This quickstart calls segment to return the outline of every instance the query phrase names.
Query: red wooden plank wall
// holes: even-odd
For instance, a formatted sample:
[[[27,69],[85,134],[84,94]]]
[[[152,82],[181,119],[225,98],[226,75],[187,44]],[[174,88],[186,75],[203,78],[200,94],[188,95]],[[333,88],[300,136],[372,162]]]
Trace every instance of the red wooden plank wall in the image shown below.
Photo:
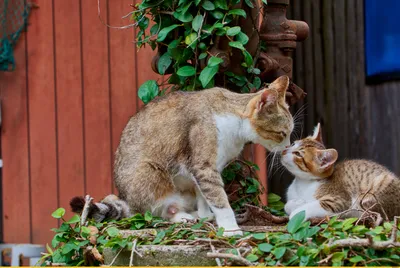
[[[123,30],[111,29],[102,24],[98,17],[97,0],[35,0],[40,8],[32,10],[27,33],[23,34],[17,45],[15,53],[17,67],[14,73],[0,73],[0,94],[2,106],[2,127],[1,131],[2,155],[4,161],[2,186],[3,202],[4,241],[8,243],[45,243],[50,241],[53,235],[50,229],[58,224],[50,215],[52,211],[61,206],[68,210],[68,202],[71,197],[88,193],[97,199],[115,191],[111,179],[113,156],[119,141],[120,134],[130,116],[134,114],[142,104],[137,98],[137,89],[145,80],[159,78],[151,70],[150,63],[154,52],[149,48],[137,50],[133,42],[135,34],[133,29]],[[116,26],[128,24],[128,20],[120,18],[131,11],[132,0],[100,0],[102,19],[112,25]],[[68,212],[66,218],[72,215]]]

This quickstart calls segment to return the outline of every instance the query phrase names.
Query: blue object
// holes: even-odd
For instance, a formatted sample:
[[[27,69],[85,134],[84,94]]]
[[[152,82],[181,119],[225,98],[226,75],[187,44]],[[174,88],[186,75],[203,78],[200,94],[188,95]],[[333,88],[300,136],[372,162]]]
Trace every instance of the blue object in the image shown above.
[[[365,0],[365,40],[366,72],[367,80],[371,81],[376,80],[380,81],[385,80],[390,80],[400,78],[400,0],[387,0],[383,1],[375,0]]]

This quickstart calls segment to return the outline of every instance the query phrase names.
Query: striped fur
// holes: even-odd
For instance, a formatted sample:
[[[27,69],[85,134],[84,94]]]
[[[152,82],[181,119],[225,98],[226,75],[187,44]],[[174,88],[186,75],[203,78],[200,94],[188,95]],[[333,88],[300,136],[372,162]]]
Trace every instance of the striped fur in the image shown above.
[[[334,166],[337,159],[337,152],[333,149],[326,149],[322,141],[319,123],[315,130],[314,135],[298,141],[282,152],[282,164],[296,177],[287,192],[287,202],[285,210],[291,217],[302,210],[306,210],[306,218],[327,216],[346,211],[352,208],[357,209],[367,208],[388,216],[391,220],[395,216],[400,215],[400,179],[381,164],[366,160],[349,160],[343,161]],[[351,217],[361,215],[355,209],[344,216]]]
[[[124,218],[128,218],[132,216],[130,209],[127,203],[116,196],[111,194],[105,197],[102,201],[91,204],[89,208],[88,218],[93,218],[95,221],[100,222],[106,220],[119,220]],[[71,199],[70,204],[71,210],[75,213],[81,213],[83,209],[85,202],[84,197],[78,196]]]

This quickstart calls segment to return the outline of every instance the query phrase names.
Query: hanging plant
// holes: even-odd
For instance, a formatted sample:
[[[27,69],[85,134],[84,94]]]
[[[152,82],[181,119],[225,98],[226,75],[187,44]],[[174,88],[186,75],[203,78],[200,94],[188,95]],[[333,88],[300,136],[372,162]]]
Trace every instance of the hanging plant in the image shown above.
[[[259,45],[258,28],[261,6],[261,2],[249,0],[194,0],[144,0],[135,6],[132,17],[137,26],[137,44],[139,48],[147,44],[159,51],[152,64],[154,71],[162,75],[170,75],[164,84],[154,80],[144,82],[140,87],[138,93],[141,100],[146,103],[167,91],[181,90],[188,91],[200,90],[217,86],[222,86],[242,92],[259,89],[261,85],[261,79],[257,76],[261,72],[255,65],[255,57]]]

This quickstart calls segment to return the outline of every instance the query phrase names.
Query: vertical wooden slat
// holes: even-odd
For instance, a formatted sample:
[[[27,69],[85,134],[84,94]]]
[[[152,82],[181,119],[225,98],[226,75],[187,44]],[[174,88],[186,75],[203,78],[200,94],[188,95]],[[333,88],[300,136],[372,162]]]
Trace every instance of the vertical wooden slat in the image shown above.
[[[51,218],[51,214],[58,206],[57,189],[56,121],[55,102],[54,60],[53,19],[53,2],[46,0],[36,1],[41,8],[33,11],[30,18],[31,22],[27,33],[28,71],[28,79],[29,123],[31,187],[32,239],[32,243],[42,243],[50,241],[52,236],[51,228],[57,226],[57,220]]]
[[[306,117],[307,127],[305,130],[306,134],[311,130],[310,126],[314,124],[315,114],[315,109],[313,105],[314,104],[315,92],[314,81],[313,77],[309,74],[313,73],[314,69],[313,62],[313,43],[314,37],[310,35],[303,43],[303,47],[304,67],[304,71],[305,75],[304,80],[304,88],[307,93],[306,99],[307,107],[307,113]],[[311,1],[305,1],[302,6],[303,6],[303,12],[304,16],[303,20],[312,25],[312,12]]]
[[[107,27],[100,22],[97,11],[97,1],[93,0],[81,0],[82,38],[83,70],[84,102],[84,127],[86,178],[86,192],[98,200],[111,192],[111,173],[110,114],[109,69],[108,40]],[[107,19],[107,5],[106,1],[100,1],[101,16],[105,22]]]
[[[3,226],[4,230],[3,235],[4,242],[9,243],[27,243],[31,241],[30,194],[29,159],[28,155],[29,151],[28,130],[27,92],[26,49],[26,36],[24,32],[21,36],[14,51],[16,66],[15,72],[10,73],[0,72],[0,86],[2,110],[2,116],[1,135],[3,166],[2,171],[2,186]]]
[[[346,81],[346,76],[351,74],[346,72],[346,61],[347,57],[346,40],[346,29],[350,25],[345,24],[346,20],[344,15],[346,15],[345,8],[345,0],[337,0],[332,2],[333,8],[334,45],[335,50],[334,55],[335,62],[329,63],[334,65],[335,72],[334,76],[336,97],[335,103],[337,108],[335,115],[337,118],[336,124],[341,125],[341,130],[339,133],[335,133],[332,138],[335,139],[335,145],[339,141],[345,144],[349,144],[349,133],[347,124],[348,118],[348,89]],[[348,155],[349,146],[345,146],[340,154]]]
[[[122,131],[130,117],[135,114],[137,107],[137,85],[135,68],[136,54],[136,49],[133,43],[134,37],[134,30],[130,29],[126,30],[110,29],[109,32],[110,37],[109,41],[110,47],[110,64],[111,106],[111,116],[112,162],[114,161],[114,154],[118,145]],[[116,26],[125,25],[132,22],[130,20],[120,18],[132,10],[132,0],[114,0],[108,9],[109,19],[109,23]]]
[[[84,167],[82,101],[81,51],[80,16],[80,4],[79,0],[72,0],[68,1],[54,1],[55,43],[56,69],[57,113],[58,146],[59,182],[59,194],[60,206],[66,208],[68,217],[71,213],[69,207],[69,200],[74,196],[84,194]],[[68,23],[65,23],[65,17],[66,13],[68,18]]]
[[[326,107],[324,99],[324,77],[323,68],[319,68],[316,66],[323,66],[324,62],[323,61],[322,42],[323,43],[321,32],[321,23],[320,12],[316,12],[316,10],[321,10],[321,4],[319,0],[312,0],[312,16],[313,26],[310,31],[310,35],[312,36],[313,40],[313,54],[314,68],[313,72],[314,82],[314,92],[315,100],[319,100],[313,103],[313,108],[316,112],[315,117],[313,122],[309,122],[314,127],[319,121],[322,125],[326,121],[325,114],[326,113],[325,108]],[[307,133],[308,136],[311,133]]]

